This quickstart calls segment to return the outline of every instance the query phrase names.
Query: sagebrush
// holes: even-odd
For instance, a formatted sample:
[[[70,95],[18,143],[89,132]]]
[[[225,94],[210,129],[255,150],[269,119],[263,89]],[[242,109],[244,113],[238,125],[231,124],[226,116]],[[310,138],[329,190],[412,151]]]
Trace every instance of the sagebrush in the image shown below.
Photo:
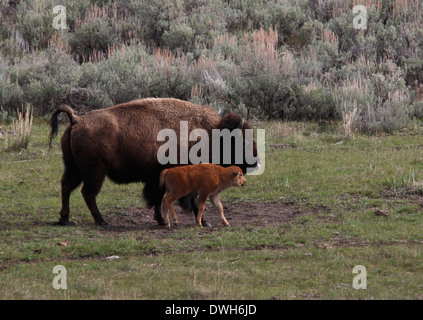
[[[345,115],[358,109],[350,129],[368,132],[391,131],[403,128],[412,117],[422,117],[422,96],[420,92],[423,80],[423,21],[421,0],[336,0],[258,1],[248,0],[226,1],[159,0],[125,1],[121,0],[76,2],[64,0],[59,3],[67,8],[67,30],[55,30],[52,26],[54,0],[1,0],[0,5],[0,105],[2,110],[15,111],[25,103],[31,103],[36,114],[46,114],[63,102],[83,111],[106,107],[133,99],[148,97],[174,97],[210,105],[222,112],[235,109],[246,117],[287,119],[292,120],[317,120],[336,119],[345,121]],[[368,21],[366,31],[353,28],[353,5],[362,4],[367,8]]]

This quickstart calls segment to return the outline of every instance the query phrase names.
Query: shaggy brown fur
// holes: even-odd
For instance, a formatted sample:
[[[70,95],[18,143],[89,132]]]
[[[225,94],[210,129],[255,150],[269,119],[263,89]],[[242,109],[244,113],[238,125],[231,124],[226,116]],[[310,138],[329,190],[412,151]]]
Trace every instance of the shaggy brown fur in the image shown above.
[[[99,211],[96,202],[96,197],[100,190],[106,175],[116,183],[144,182],[144,196],[149,206],[155,208],[155,219],[159,224],[163,224],[163,219],[161,213],[161,202],[165,189],[158,186],[159,176],[162,170],[170,165],[164,166],[159,163],[157,157],[158,148],[165,142],[157,141],[157,136],[160,130],[166,128],[174,130],[177,134],[179,143],[180,121],[188,121],[188,131],[199,128],[205,129],[211,135],[211,130],[227,128],[232,130],[241,126],[243,130],[250,127],[242,118],[234,113],[221,117],[209,106],[200,106],[184,101],[169,98],[159,99],[152,98],[133,101],[117,105],[108,109],[95,110],[81,116],[76,116],[71,108],[67,106],[62,106],[54,112],[51,121],[52,130],[50,136],[50,141],[58,132],[58,115],[62,112],[66,113],[70,122],[61,139],[61,144],[65,169],[62,179],[62,207],[59,224],[67,224],[69,220],[69,199],[71,192],[83,181],[82,195],[97,225],[102,225],[106,224]],[[191,195],[190,199],[180,202],[185,204],[185,209],[198,213]],[[239,164],[245,173],[246,168],[256,165]],[[254,145],[254,156],[258,153]],[[189,148],[196,143],[190,142]]]
[[[226,168],[213,164],[199,164],[184,166],[163,170],[160,176],[160,186],[166,186],[166,193],[162,201],[162,211],[164,215],[165,222],[170,229],[170,223],[168,211],[172,213],[175,223],[178,223],[178,218],[173,206],[173,202],[188,194],[198,195],[198,207],[199,211],[196,219],[197,225],[202,226],[201,218],[208,198],[210,199],[214,206],[219,212],[222,223],[226,226],[229,225],[223,213],[223,207],[220,201],[219,196],[220,192],[232,186],[242,186],[246,184],[246,179],[241,169],[236,166],[231,166]]]

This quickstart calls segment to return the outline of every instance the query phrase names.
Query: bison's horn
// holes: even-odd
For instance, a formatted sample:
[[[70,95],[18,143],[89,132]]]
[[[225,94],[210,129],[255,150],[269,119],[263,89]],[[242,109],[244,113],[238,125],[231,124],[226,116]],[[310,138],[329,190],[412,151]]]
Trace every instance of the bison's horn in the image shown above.
[[[242,129],[244,125],[245,119],[244,121],[243,117],[239,125],[239,129]]]

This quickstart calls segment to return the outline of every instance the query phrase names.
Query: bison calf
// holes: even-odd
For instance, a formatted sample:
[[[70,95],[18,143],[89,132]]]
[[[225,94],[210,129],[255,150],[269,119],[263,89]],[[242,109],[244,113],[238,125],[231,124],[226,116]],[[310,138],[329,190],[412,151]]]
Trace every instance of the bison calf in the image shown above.
[[[193,195],[198,195],[198,214],[196,217],[196,221],[199,226],[202,226],[201,218],[206,204],[207,199],[209,197],[215,208],[219,211],[221,220],[225,227],[229,225],[223,213],[223,207],[220,201],[219,196],[220,192],[232,186],[242,186],[246,184],[246,179],[241,169],[237,166],[223,167],[213,164],[197,164],[178,167],[162,170],[160,177],[160,187],[166,186],[166,194],[162,200],[162,212],[164,216],[165,222],[170,229],[170,223],[168,211],[172,213],[175,223],[178,223],[178,218],[173,206],[173,202],[188,194]]]

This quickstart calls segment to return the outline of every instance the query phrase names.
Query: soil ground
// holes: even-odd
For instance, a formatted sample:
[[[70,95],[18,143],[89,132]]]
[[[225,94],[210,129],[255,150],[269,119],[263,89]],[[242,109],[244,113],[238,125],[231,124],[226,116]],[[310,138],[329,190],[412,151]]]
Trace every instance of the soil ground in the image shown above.
[[[284,202],[266,203],[233,203],[227,202],[223,204],[225,217],[232,227],[239,226],[259,227],[274,226],[288,222],[310,212],[301,210],[293,204]],[[172,230],[168,230],[166,226],[159,226],[153,217],[154,215],[153,209],[128,208],[117,212],[111,212],[103,217],[110,223],[104,230],[111,232],[124,232],[142,230],[154,236],[163,236],[175,229],[184,228],[198,228],[193,213],[185,213],[175,204],[175,209],[178,215],[179,221],[178,225],[172,224]],[[213,226],[209,230],[218,230],[225,227],[221,222],[218,212],[213,208],[212,204],[208,203],[202,217]]]

